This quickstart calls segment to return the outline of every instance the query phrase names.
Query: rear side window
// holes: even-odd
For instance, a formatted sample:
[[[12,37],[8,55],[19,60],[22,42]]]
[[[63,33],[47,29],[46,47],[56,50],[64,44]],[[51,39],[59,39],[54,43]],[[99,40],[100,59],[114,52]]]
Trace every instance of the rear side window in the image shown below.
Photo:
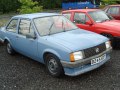
[[[70,20],[71,16],[71,13],[64,13],[63,15],[68,19]]]
[[[18,19],[15,19],[11,20],[9,24],[6,29],[6,30],[10,32],[14,32],[15,34],[17,27]]]
[[[19,27],[19,34],[24,35],[22,36],[27,36],[25,35],[29,34],[33,35],[34,33],[31,22],[29,19],[21,19]]]
[[[119,7],[110,7],[107,13],[110,14],[116,14],[114,15],[119,14]]]
[[[76,23],[83,24],[87,23],[85,22],[89,20],[89,19],[86,15],[85,13],[75,13],[74,18],[74,22]]]

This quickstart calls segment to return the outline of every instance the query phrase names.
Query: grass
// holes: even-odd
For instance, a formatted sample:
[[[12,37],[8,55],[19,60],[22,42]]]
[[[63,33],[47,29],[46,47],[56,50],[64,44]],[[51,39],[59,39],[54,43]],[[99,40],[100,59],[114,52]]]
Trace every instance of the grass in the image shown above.
[[[9,19],[7,18],[8,19],[4,18],[3,18],[1,19],[0,20],[0,27],[4,26],[7,22]]]
[[[18,14],[19,13],[13,13],[1,14],[0,12],[0,27],[4,26],[10,19],[11,17]],[[57,9],[53,10],[44,9],[43,12],[51,12],[60,13],[61,9]]]
[[[10,19],[12,16],[16,15],[16,13],[9,13],[7,14],[1,14],[0,17],[0,27],[4,26]]]

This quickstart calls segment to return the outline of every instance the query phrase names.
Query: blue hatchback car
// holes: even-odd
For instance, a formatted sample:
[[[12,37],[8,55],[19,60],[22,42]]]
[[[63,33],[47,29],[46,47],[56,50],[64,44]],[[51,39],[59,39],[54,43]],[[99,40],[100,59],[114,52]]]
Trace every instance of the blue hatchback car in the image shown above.
[[[72,76],[76,76],[92,70],[97,68],[104,64],[104,63],[110,59],[110,52],[112,48],[108,39],[108,38],[105,37],[92,32],[87,31],[80,29],[77,27],[71,22],[63,16],[58,14],[50,13],[37,13],[33,14],[28,14],[15,16],[11,18],[11,19],[6,26],[1,28],[0,31],[0,40],[5,43],[6,43],[6,48],[8,53],[12,55],[16,52],[18,52],[24,55],[42,63],[46,66],[48,72],[53,76],[58,77],[64,74],[67,75]]]

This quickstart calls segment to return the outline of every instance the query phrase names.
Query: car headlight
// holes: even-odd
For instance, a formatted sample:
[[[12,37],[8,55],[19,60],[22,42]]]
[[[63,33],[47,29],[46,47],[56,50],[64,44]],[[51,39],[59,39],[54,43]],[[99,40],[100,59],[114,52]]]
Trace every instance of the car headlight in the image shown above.
[[[78,52],[71,53],[70,56],[70,61],[73,62],[77,61],[78,60],[83,59],[83,52],[82,51],[78,51]]]
[[[107,49],[111,47],[111,43],[112,42],[109,41],[105,42],[106,46],[106,50]]]

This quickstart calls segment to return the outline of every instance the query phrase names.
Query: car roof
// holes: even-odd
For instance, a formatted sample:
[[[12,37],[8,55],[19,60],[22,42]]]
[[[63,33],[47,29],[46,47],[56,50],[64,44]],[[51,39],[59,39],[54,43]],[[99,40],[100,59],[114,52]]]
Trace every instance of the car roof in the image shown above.
[[[63,11],[63,13],[66,12],[85,12],[86,13],[87,12],[99,10],[101,9],[75,9],[73,10],[67,10]]]
[[[13,16],[12,18],[26,18],[31,19],[41,17],[52,16],[59,15],[61,14],[53,13],[34,13],[32,14],[25,14]]]

